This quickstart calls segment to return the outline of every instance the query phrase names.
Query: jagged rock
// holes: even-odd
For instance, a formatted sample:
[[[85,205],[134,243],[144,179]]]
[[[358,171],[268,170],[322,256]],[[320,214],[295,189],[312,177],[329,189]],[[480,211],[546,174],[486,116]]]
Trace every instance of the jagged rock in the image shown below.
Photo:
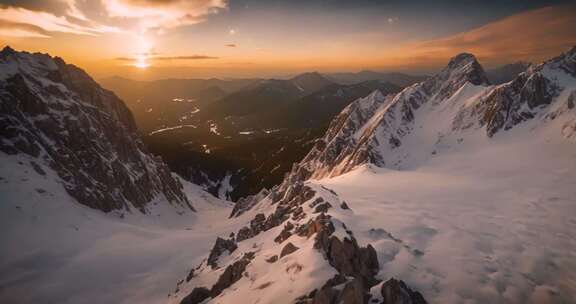
[[[313,291],[309,294],[298,299],[296,304],[338,304],[342,303],[349,304],[361,304],[365,303],[369,296],[361,280],[355,278],[349,279],[341,275],[336,275],[336,276],[327,281],[321,288]]]
[[[234,206],[232,211],[229,217],[231,217],[230,218],[239,216],[254,206],[255,204],[263,199],[270,194],[270,191],[266,189],[262,189],[259,193],[242,198],[238,200]]]
[[[336,303],[357,304],[361,304],[365,303],[366,293],[363,284],[361,280],[355,278],[349,282],[344,285],[344,287],[338,296]]]
[[[230,253],[234,252],[237,248],[237,247],[236,243],[232,240],[226,240],[219,237],[218,237],[211,251],[207,261],[207,264],[211,266],[212,270],[218,266],[217,263],[218,258],[226,251]]]
[[[341,240],[335,236],[331,236],[331,231],[327,229],[323,229],[317,233],[315,243],[316,248],[322,250],[325,254],[330,264],[344,276],[350,276],[361,279],[366,286],[372,287],[377,281],[374,276],[379,272],[379,264],[377,259],[377,255],[374,249],[370,244],[366,247],[362,248],[357,245],[356,240],[352,237]]]
[[[265,260],[269,263],[275,263],[278,259],[278,255],[274,255],[269,258]]]
[[[308,238],[317,233],[317,239],[326,236],[326,237],[334,232],[334,227],[330,220],[330,216],[325,214],[320,214],[319,216],[305,224],[298,227],[297,232],[298,236],[304,236]]]
[[[294,221],[298,221],[305,217],[307,215],[304,212],[302,207],[300,205],[292,214],[292,218]]]
[[[319,204],[325,202],[325,200],[321,197],[316,198],[312,203],[309,204],[310,209],[311,208],[313,208]]]
[[[343,201],[340,206],[342,208],[340,209],[346,210],[350,210],[350,209],[346,202]]]
[[[185,282],[188,282],[194,277],[195,273],[195,269],[191,269],[188,274],[185,280],[187,281]]]
[[[281,258],[294,252],[300,249],[291,243],[287,243],[283,248],[281,252],[280,257]]]
[[[253,237],[264,231],[266,231],[281,224],[289,218],[288,211],[284,206],[278,206],[275,212],[266,218],[264,214],[260,213],[256,215],[254,219],[252,219],[250,223],[250,227],[244,227],[240,229],[236,235],[236,241],[239,242]]]
[[[292,232],[291,232],[294,227],[294,226],[292,223],[288,222],[285,226],[281,232],[274,240],[275,242],[280,243],[284,242],[287,239],[292,235]]]
[[[264,224],[264,231],[266,231],[279,225],[285,221],[289,218],[289,215],[287,214],[288,210],[285,206],[280,205],[276,208],[275,212],[269,215]]]
[[[250,238],[254,236],[253,235],[252,230],[248,227],[243,227],[237,232],[236,237],[236,241],[239,242]]]
[[[391,278],[387,281],[382,284],[381,293],[383,300],[380,304],[426,304],[427,302],[420,293],[412,290],[402,281]]]
[[[183,298],[180,304],[197,304],[202,303],[205,299],[209,298],[211,294],[210,290],[204,287],[195,287],[190,294]]]
[[[330,203],[326,202],[323,202],[315,207],[314,212],[315,213],[325,213],[329,210],[328,209],[332,207]]]
[[[217,282],[213,286],[210,292],[212,298],[217,296],[225,289],[229,287],[236,282],[241,279],[244,272],[246,268],[251,261],[254,257],[254,253],[250,252],[245,254],[241,259],[228,266],[219,278]]]

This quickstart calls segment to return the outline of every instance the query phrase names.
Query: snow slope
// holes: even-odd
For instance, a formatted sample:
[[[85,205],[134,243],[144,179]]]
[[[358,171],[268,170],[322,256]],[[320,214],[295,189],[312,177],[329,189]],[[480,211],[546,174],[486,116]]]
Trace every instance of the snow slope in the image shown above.
[[[188,268],[200,261],[208,250],[212,239],[219,235],[226,235],[237,228],[242,219],[226,220],[231,210],[231,204],[213,197],[196,186],[181,180],[188,199],[195,205],[196,213],[184,206],[173,206],[162,198],[148,204],[146,215],[137,210],[106,213],[78,204],[63,188],[57,174],[52,170],[45,167],[46,175],[39,175],[28,163],[34,159],[22,154],[11,156],[0,153],[0,245],[0,303],[164,303],[173,286],[173,282],[185,275]]]
[[[574,143],[558,136],[562,121],[558,121],[544,129],[530,130],[535,126],[528,124],[495,137],[488,143],[475,142],[456,144],[417,167],[405,170],[392,170],[365,165],[338,177],[312,182],[332,189],[351,206],[353,213],[341,216],[360,242],[370,243],[376,248],[381,266],[381,280],[393,276],[403,280],[421,292],[430,303],[573,303],[576,291],[576,154]]]

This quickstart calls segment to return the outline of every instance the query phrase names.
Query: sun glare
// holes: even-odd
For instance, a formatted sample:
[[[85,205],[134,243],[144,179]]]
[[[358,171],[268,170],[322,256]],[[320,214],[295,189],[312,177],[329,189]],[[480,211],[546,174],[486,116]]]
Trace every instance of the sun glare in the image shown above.
[[[141,33],[138,37],[137,49],[138,53],[135,58],[134,66],[140,69],[147,69],[150,65],[150,56],[152,49],[152,44],[149,39],[148,39]]]
[[[138,55],[134,64],[134,66],[140,69],[145,69],[149,67],[150,65],[148,61],[148,56],[146,55]]]

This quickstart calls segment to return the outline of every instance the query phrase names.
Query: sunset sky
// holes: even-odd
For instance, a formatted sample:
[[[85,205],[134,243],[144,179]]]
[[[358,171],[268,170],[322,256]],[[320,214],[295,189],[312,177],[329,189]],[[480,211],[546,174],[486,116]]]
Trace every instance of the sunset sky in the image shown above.
[[[537,62],[561,52],[576,44],[576,1],[485,1],[463,0],[423,1],[271,0],[201,0],[195,1],[173,0],[0,0],[0,46],[8,45],[19,50],[47,52],[84,68],[97,77],[119,75],[142,79],[177,77],[258,77],[279,76],[314,70],[324,72],[371,70],[428,73],[437,69],[456,53],[464,51],[476,54],[483,64],[490,67],[519,60]]]

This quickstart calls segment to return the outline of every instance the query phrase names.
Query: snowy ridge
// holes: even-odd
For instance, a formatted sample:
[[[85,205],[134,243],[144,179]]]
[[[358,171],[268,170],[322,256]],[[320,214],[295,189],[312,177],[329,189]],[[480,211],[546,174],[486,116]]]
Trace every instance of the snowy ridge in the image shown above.
[[[132,115],[123,102],[112,93],[103,89],[83,71],[76,67],[65,63],[62,59],[44,54],[17,52],[7,47],[0,52],[0,159],[7,162],[7,156],[23,153],[31,157],[30,166],[40,174],[50,168],[58,172],[59,180],[69,194],[81,204],[104,211],[137,209],[145,213],[147,203],[157,198],[162,198],[171,203],[193,209],[183,192],[181,183],[172,176],[167,166],[160,160],[147,152],[137,131]]]
[[[444,70],[423,82],[407,88],[385,102],[383,98],[374,98],[372,103],[378,107],[365,107],[366,99],[360,99],[353,103],[334,120],[325,136],[303,160],[298,169],[308,171],[311,178],[333,177],[347,172],[364,163],[371,163],[381,167],[399,169],[412,167],[424,161],[432,154],[436,154],[451,137],[458,137],[454,140],[464,140],[467,131],[482,129],[489,138],[499,131],[509,129],[529,119],[552,119],[572,109],[574,101],[574,49],[564,54],[529,70],[510,82],[499,86],[490,86],[483,70],[472,54],[460,54],[452,59]],[[573,137],[573,123],[567,123],[561,132]]]

